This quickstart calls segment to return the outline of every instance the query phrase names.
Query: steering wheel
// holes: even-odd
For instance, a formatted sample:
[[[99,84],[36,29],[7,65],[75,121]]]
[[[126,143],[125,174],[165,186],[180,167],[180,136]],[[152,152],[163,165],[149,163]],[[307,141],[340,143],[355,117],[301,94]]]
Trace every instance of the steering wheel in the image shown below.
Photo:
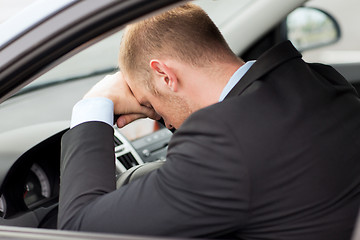
[[[147,174],[161,167],[165,162],[165,160],[158,160],[158,161],[146,163],[136,166],[135,166],[120,174],[119,174],[117,179],[116,186],[117,189]]]

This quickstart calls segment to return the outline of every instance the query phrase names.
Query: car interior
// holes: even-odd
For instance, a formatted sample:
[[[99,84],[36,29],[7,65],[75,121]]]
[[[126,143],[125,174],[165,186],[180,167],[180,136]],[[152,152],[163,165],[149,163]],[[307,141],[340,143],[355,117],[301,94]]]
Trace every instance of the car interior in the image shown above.
[[[123,26],[118,26],[100,37],[101,40],[89,41],[62,59],[47,66],[43,74],[34,75],[31,80],[36,79],[30,83],[30,79],[9,96],[4,97],[0,107],[1,122],[0,127],[0,225],[55,229],[57,222],[57,213],[60,183],[60,166],[61,138],[70,125],[72,107],[92,86],[106,75],[118,71],[117,60],[119,45],[123,31]],[[296,4],[285,4],[279,0],[280,7],[270,16],[262,13],[276,5],[273,1],[229,0],[225,4],[221,1],[198,0],[193,2],[204,8],[219,27],[233,51],[246,61],[255,59],[268,49],[284,40],[291,40],[308,61],[326,60],[317,58],[320,50],[330,48],[343,40],[345,33],[338,18],[319,6],[327,1],[300,1]],[[116,169],[114,171],[119,187],[159,167],[166,159],[167,147],[173,133],[164,127],[161,123],[148,119],[141,119],[121,129],[114,126],[114,141]],[[359,61],[333,62],[327,61],[346,77],[356,89],[360,92],[360,80]],[[314,33],[319,27],[302,32],[301,28],[306,24],[297,19],[304,19],[304,14],[309,14],[308,20],[321,23],[324,29],[315,40],[303,39],[301,34]],[[251,24],[244,20],[251,18]]]

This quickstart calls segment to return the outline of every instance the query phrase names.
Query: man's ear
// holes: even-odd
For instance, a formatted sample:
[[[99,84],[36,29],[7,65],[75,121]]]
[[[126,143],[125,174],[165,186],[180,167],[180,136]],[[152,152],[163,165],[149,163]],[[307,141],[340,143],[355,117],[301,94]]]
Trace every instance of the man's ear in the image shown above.
[[[160,60],[156,60],[156,59],[150,61],[150,65],[151,69],[153,69],[154,72],[156,77],[161,79],[165,85],[171,89],[171,91],[176,92],[178,89],[178,80],[174,71],[163,62]]]

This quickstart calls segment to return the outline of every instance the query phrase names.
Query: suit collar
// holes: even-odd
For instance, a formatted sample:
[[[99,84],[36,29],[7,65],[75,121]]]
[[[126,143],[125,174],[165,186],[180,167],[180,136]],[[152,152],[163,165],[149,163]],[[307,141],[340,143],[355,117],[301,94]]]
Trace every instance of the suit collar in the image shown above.
[[[286,41],[286,42],[279,44],[262,54],[259,58],[243,77],[235,86],[229,93],[225,98],[226,99],[235,96],[239,95],[253,82],[269,72],[284,62],[289,60],[293,58],[302,58],[301,54],[297,51],[290,41]]]

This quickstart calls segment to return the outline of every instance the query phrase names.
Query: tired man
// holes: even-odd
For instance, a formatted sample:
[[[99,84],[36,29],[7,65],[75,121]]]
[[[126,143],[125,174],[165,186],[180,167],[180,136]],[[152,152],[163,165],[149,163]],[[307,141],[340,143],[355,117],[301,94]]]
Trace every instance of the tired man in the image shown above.
[[[360,102],[355,91],[342,76],[330,67],[319,64],[306,64],[289,41],[276,46],[254,61],[244,62],[232,53],[219,31],[203,10],[191,3],[128,26],[122,40],[119,59],[121,72],[108,76],[92,88],[74,108],[71,130],[66,133],[63,139],[59,217],[59,227],[63,229],[144,235],[187,237],[256,239],[349,239],[358,213],[360,194]],[[135,181],[116,190],[114,173],[113,114],[121,115],[117,122],[119,128],[139,118],[146,117],[164,120],[167,127],[177,129],[169,144],[166,163],[162,167]]]

